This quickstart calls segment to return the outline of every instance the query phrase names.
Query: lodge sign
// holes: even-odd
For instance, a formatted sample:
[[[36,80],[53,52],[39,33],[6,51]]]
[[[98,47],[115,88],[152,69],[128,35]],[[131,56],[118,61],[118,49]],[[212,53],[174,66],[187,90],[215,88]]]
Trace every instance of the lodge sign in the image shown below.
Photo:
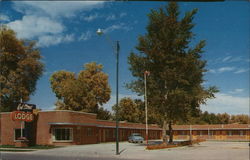
[[[15,111],[11,113],[11,116],[13,121],[24,121],[29,122],[33,121],[34,117],[32,113],[30,112],[16,111]]]

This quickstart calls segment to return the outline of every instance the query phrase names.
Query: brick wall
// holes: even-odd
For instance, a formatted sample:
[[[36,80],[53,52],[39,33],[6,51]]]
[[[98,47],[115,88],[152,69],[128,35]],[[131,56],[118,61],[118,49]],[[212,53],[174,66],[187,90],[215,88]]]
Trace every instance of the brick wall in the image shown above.
[[[37,135],[36,140],[37,144],[43,145],[50,144],[54,144],[53,140],[52,139],[52,125],[48,124],[51,123],[82,123],[95,124],[96,122],[96,115],[79,112],[63,111],[51,111],[45,112],[47,111],[43,112],[39,112],[38,116],[37,127]],[[78,133],[77,130],[76,131],[74,126],[74,133],[76,134]]]
[[[21,128],[20,121],[13,121],[10,116],[10,115],[9,111],[8,113],[1,113],[1,123],[0,121],[1,125],[1,144],[6,145],[14,145],[14,132],[15,134],[14,129],[16,129]]]

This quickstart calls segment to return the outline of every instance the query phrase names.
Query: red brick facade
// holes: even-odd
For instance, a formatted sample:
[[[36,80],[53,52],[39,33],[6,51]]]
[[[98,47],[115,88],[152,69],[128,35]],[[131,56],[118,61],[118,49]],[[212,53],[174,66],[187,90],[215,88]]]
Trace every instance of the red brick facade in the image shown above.
[[[173,126],[174,134],[174,139],[191,139],[189,138],[196,139],[217,140],[221,140],[244,141],[249,141],[250,139],[250,125],[248,124],[219,124],[217,125],[177,125]],[[192,137],[189,136],[192,135]]]
[[[67,145],[90,144],[115,141],[115,129],[116,123],[112,121],[97,120],[95,114],[71,111],[42,111],[35,115],[34,122],[25,123],[26,128],[28,128],[24,134],[28,137],[31,145],[37,144],[40,145]],[[249,124],[231,124],[229,125],[173,125],[174,135],[174,139],[203,139],[226,140],[240,140],[249,141]],[[21,122],[12,120],[9,113],[0,113],[0,145],[14,145],[16,141],[15,138],[16,138],[21,127]],[[127,141],[128,137],[133,133],[140,133],[145,139],[145,124],[121,122],[119,124],[119,141]],[[149,125],[149,139],[160,139],[162,136],[162,129],[156,125]],[[192,137],[190,137],[190,133],[192,133]]]
[[[30,130],[34,131],[33,132],[29,139],[31,144],[46,145],[68,145],[87,144],[91,144],[105,142],[110,142],[115,141],[115,121],[105,121],[96,119],[96,114],[86,113],[82,112],[68,111],[42,111],[37,114],[34,121],[28,124],[32,126]],[[21,129],[21,121],[13,121],[10,116],[10,113],[1,113],[0,122],[0,144],[5,145],[14,145],[16,140],[15,139],[15,129]],[[119,141],[126,141],[128,137],[132,133],[140,133],[145,139],[145,125],[143,124],[119,122]],[[157,139],[161,138],[161,129],[156,125],[149,125],[149,139]],[[60,135],[68,140],[57,140],[56,132],[60,134],[62,132],[68,135]],[[24,125],[28,125],[27,123]]]

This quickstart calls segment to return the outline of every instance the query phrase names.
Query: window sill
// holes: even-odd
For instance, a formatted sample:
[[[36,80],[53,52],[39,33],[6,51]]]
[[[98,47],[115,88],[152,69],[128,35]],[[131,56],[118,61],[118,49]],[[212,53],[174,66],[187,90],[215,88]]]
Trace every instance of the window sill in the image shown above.
[[[52,142],[56,143],[60,143],[62,142],[65,143],[63,142],[67,143],[68,142],[69,143],[74,141],[72,140],[55,140]]]

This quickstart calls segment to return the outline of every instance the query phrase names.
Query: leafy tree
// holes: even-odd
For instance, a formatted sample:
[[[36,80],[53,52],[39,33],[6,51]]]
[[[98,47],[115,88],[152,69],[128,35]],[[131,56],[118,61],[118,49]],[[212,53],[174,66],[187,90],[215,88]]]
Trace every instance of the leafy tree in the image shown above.
[[[225,113],[221,114],[217,114],[218,120],[220,125],[221,124],[229,124],[230,116],[229,114]]]
[[[204,81],[203,76],[206,71],[206,61],[202,59],[203,47],[206,45],[204,39],[194,46],[190,46],[191,40],[194,39],[194,35],[191,30],[194,26],[192,21],[197,11],[197,9],[187,12],[183,18],[178,17],[180,13],[177,5],[175,2],[170,2],[166,8],[161,8],[158,10],[151,10],[151,13],[148,15],[149,19],[149,23],[147,27],[147,34],[138,37],[139,44],[135,48],[140,52],[137,54],[132,52],[128,58],[128,62],[133,76],[137,78],[137,79],[126,86],[141,95],[144,95],[144,80],[143,71],[150,71],[150,75],[147,79],[147,89],[149,106],[153,108],[157,115],[161,115],[158,119],[162,119],[163,133],[163,138],[166,138],[166,127],[169,126],[170,144],[173,140],[173,134],[172,125],[178,121],[188,121],[188,116],[200,112],[199,104],[205,104],[207,98],[214,98],[214,93],[218,91],[216,87],[212,87],[206,88],[201,85]]]
[[[97,115],[97,119],[107,120],[111,120],[113,118],[111,113],[107,110],[102,107],[101,106],[98,110]]]
[[[250,123],[250,117],[247,115],[241,114],[239,115],[232,115],[230,118],[229,122],[232,123],[248,124]]]
[[[42,74],[44,67],[42,63],[39,49],[35,47],[35,42],[31,41],[23,40],[17,38],[16,33],[12,30],[4,26],[0,26],[0,98],[0,112],[7,111],[11,111],[15,110],[17,106],[21,99],[25,102],[29,100],[30,96],[35,92],[36,87],[36,83],[39,78]]]
[[[146,123],[145,120],[145,102],[140,99],[134,99],[134,100],[128,97],[127,97],[120,99],[118,111],[119,115],[118,115],[120,120],[125,121],[140,123]],[[153,110],[154,108],[150,107],[152,108],[148,108],[148,123],[151,124],[160,124],[161,120],[160,117],[161,116],[154,111]],[[112,107],[113,111],[116,111],[117,109],[116,105],[115,105]]]
[[[80,72],[77,76],[73,73],[68,71],[60,71],[56,72],[51,76],[50,80],[51,84],[51,88],[58,98],[58,102],[56,103],[57,109],[69,110],[89,112],[94,113],[98,113],[99,106],[107,102],[110,98],[111,89],[108,83],[108,75],[102,71],[103,67],[101,64],[97,64],[94,62],[85,64],[85,70],[80,71]]]
[[[123,121],[125,120],[131,122],[139,122],[140,113],[136,103],[133,101],[134,100],[128,97],[126,97],[121,99],[118,105],[118,108],[115,104],[112,108],[115,112],[118,111],[118,114],[119,120]]]

